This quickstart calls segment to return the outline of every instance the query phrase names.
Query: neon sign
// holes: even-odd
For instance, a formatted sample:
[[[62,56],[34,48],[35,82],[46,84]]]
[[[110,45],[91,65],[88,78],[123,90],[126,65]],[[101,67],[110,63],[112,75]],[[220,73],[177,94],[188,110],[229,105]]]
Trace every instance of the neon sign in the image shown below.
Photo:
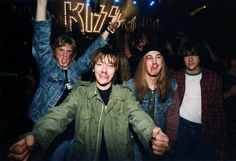
[[[72,6],[72,2],[70,1],[64,1],[64,25],[66,26],[67,30],[72,31],[72,27],[73,21],[79,24],[80,24],[82,34],[83,33],[100,33],[101,30],[104,24],[104,23],[107,19],[108,18],[112,19],[112,17],[114,17],[116,12],[119,10],[119,6],[111,5],[111,7],[109,7],[105,5],[104,4],[100,5],[101,10],[99,14],[97,13],[92,13],[90,10],[89,4],[79,2]]]

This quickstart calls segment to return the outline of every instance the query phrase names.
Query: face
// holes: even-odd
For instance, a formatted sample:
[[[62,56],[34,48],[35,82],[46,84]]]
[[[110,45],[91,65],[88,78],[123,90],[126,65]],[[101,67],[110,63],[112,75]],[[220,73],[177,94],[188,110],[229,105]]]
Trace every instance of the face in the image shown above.
[[[57,47],[55,53],[56,59],[59,65],[63,68],[67,68],[72,60],[73,58],[73,53],[72,46],[68,44],[65,45],[60,47]]]
[[[147,75],[149,75],[151,77],[158,77],[159,74],[161,70],[163,61],[163,57],[160,52],[156,51],[151,51],[147,53],[144,58],[145,60],[145,68]]]
[[[187,56],[184,56],[184,60],[186,68],[186,71],[190,73],[198,73],[200,70],[200,59],[198,55],[191,55]]]
[[[141,52],[142,51],[144,47],[148,42],[148,40],[147,35],[143,34],[142,40],[141,38],[138,45],[137,46],[137,50],[138,48]]]
[[[106,90],[107,89],[111,86],[113,77],[114,77],[116,68],[115,67],[114,60],[106,56],[106,57],[103,58],[99,60],[95,63],[93,71],[94,71],[96,79],[97,85],[98,88],[102,90]]]

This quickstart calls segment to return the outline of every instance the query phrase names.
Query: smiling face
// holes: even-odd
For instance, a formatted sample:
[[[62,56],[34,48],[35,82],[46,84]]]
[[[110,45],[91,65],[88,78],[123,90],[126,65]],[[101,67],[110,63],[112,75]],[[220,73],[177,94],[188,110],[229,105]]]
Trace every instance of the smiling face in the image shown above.
[[[55,56],[58,63],[62,68],[66,69],[68,67],[72,60],[74,55],[73,54],[72,45],[66,44],[62,46],[56,48],[55,52]]]
[[[160,52],[156,51],[151,51],[147,53],[144,58],[145,60],[145,69],[148,76],[153,77],[157,77],[159,74],[161,70],[163,62],[163,57]]]
[[[116,69],[116,60],[110,56],[108,55],[103,56],[99,57],[97,61],[95,62],[93,70],[96,79],[97,87],[101,90],[106,90],[112,85],[112,81],[115,75]]]

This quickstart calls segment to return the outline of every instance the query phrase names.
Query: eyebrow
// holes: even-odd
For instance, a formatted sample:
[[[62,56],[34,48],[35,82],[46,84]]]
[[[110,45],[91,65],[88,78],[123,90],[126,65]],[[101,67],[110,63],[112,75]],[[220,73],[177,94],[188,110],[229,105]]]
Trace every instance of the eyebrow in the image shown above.
[[[159,56],[163,54],[158,53],[154,55],[150,54],[151,55],[146,55],[146,57],[149,56]]]

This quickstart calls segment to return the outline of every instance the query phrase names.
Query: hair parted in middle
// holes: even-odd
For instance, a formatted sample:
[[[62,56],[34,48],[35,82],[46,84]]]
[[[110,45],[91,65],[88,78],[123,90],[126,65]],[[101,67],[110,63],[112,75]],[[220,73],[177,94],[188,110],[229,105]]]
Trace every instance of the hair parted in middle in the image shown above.
[[[168,90],[170,90],[171,84],[169,72],[165,62],[164,57],[162,51],[149,47],[150,50],[146,50],[146,54],[147,53],[150,51],[156,51],[160,52],[163,60],[162,63],[162,67],[159,74],[158,78],[156,82],[157,91],[160,93],[159,98],[160,101],[162,102],[167,98]],[[141,101],[144,97],[149,89],[147,82],[145,78],[145,72],[146,74],[145,65],[146,67],[145,55],[141,60],[136,70],[136,72],[134,78],[136,89],[136,93],[137,100]]]

